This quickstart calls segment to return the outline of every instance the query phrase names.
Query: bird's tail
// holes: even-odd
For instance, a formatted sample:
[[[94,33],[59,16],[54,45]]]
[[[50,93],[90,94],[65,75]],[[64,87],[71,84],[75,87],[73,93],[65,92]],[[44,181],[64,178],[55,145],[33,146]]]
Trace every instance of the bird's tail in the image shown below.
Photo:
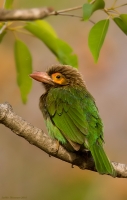
[[[114,177],[116,177],[116,172],[109,160],[106,155],[102,145],[101,144],[93,143],[95,144],[91,145],[90,150],[92,155],[95,162],[95,166],[97,170],[100,174],[108,174]]]

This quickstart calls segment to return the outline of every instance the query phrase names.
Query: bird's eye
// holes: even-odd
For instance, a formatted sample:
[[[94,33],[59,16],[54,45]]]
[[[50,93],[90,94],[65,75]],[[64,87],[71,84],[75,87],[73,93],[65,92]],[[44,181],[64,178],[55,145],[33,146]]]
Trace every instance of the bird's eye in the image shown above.
[[[56,78],[59,79],[62,77],[59,75],[57,75]]]
[[[51,75],[51,77],[54,83],[61,85],[65,85],[67,83],[66,79],[63,74],[62,74],[58,72],[54,73]]]

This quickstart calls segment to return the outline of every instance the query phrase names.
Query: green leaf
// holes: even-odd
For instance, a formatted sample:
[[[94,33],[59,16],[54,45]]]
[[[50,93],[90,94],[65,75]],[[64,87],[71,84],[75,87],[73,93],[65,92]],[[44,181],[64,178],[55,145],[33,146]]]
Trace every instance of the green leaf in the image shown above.
[[[73,51],[71,47],[65,42],[61,40],[57,37],[57,35],[52,27],[46,21],[42,20],[38,20],[33,22],[28,22],[25,27],[25,28],[39,39],[48,47],[57,58],[62,64],[72,65],[72,66],[77,68],[78,66],[77,56],[73,54]]]
[[[76,55],[74,54],[73,53],[73,49],[65,42],[59,39],[57,39],[57,49],[58,47],[57,53],[57,57],[60,62],[61,63],[66,65],[70,65],[76,68],[78,68],[78,59]]]
[[[89,4],[87,3],[83,5],[83,20],[88,20],[92,14],[92,4]]]
[[[31,89],[32,84],[32,80],[29,76],[32,72],[32,60],[31,55],[28,48],[22,41],[16,39],[14,48],[15,56],[16,67],[17,75],[17,82],[20,89],[21,96],[23,103],[26,103],[27,101],[27,96],[29,93]]]
[[[120,17],[127,26],[127,14],[121,14]]]
[[[116,17],[113,19],[114,21],[121,30],[127,35],[127,14],[122,14],[118,17]]]
[[[4,35],[5,37],[6,31],[7,30],[2,30],[3,26],[4,28],[4,23],[0,23],[0,44],[2,42]]]
[[[43,20],[38,20],[34,22],[36,23],[38,27],[40,27],[46,31],[46,32],[51,34],[52,36],[57,37],[57,35],[55,31],[49,23]]]
[[[55,44],[57,36],[55,32],[51,26],[46,21],[42,20],[36,20],[38,21],[31,22],[27,22],[27,25],[26,23],[25,29],[32,33],[34,35],[39,39],[44,42],[47,47],[55,54],[56,50],[56,42]]]
[[[102,20],[95,24],[90,31],[88,41],[89,47],[94,58],[95,62],[97,62],[101,48],[103,44],[105,38],[109,25],[109,19],[105,19],[107,20]]]
[[[88,20],[95,11],[98,10],[103,9],[105,6],[105,2],[102,0],[95,0],[94,4],[93,2],[92,4],[91,1],[87,1],[90,2],[83,5],[83,18],[84,20]]]
[[[5,37],[6,31],[3,31],[0,35],[0,43],[2,42],[4,35]]]
[[[5,0],[4,3],[4,8],[7,9],[11,9],[12,7],[13,1],[15,0]]]
[[[105,2],[102,0],[94,0],[96,1],[92,4],[93,6],[92,12],[96,11],[97,10],[103,9],[105,6]]]

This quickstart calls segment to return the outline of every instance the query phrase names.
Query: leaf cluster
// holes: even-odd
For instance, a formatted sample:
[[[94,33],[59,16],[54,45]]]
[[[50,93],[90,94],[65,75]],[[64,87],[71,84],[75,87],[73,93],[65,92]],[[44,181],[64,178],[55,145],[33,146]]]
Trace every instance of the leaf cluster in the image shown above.
[[[46,45],[49,50],[54,54],[59,62],[63,64],[71,65],[76,68],[78,68],[78,58],[74,53],[72,48],[64,41],[58,37],[55,31],[49,23],[43,20],[37,20],[35,21],[23,22],[23,26],[14,26],[14,22],[8,22],[0,23],[0,43],[1,43],[5,35],[8,31],[12,31],[15,37],[14,52],[16,66],[17,78],[17,82],[20,90],[21,96],[23,103],[27,103],[27,97],[29,93],[32,86],[32,81],[28,76],[32,71],[32,57],[30,51],[26,45],[23,41],[17,37],[17,33],[20,32],[27,34],[32,35],[37,38]],[[82,11],[82,17],[81,15],[82,22],[91,21],[91,18],[95,12],[102,10],[106,15],[106,19],[102,19],[96,23],[92,21],[93,25],[89,33],[88,40],[88,45],[96,63],[98,61],[99,55],[107,34],[111,20],[113,20],[118,27],[127,35],[127,14],[123,13],[119,13],[118,8],[122,7],[127,5],[127,4],[124,4],[117,6],[116,5],[117,0],[115,0],[110,8],[106,8],[105,3],[107,1],[101,0],[87,0],[87,3],[81,6]],[[5,0],[4,5],[4,9],[11,9],[13,4],[14,0]],[[61,12],[57,12],[57,15],[61,13],[65,15],[66,12],[71,9],[63,10]],[[76,10],[73,7],[72,10]],[[76,8],[79,9],[79,7]]]

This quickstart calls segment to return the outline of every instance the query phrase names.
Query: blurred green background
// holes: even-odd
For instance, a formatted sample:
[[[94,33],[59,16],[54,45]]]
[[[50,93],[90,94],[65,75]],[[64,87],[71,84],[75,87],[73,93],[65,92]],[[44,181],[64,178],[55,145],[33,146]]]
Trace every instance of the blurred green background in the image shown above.
[[[86,170],[84,171],[76,167],[72,168],[69,164],[52,157],[51,158],[44,152],[28,143],[28,142],[12,133],[11,131],[2,125],[0,125],[0,199],[14,197],[24,197],[25,199],[36,200],[34,199],[51,200],[64,199],[69,200],[71,199],[76,200],[127,200],[127,188],[126,179],[113,178]],[[118,29],[112,21],[105,42],[101,52],[98,64],[94,64],[94,61],[88,48],[87,40],[89,31],[92,26],[91,22],[82,22],[77,18],[61,16],[53,16],[46,19],[54,27],[60,38],[68,42],[73,48],[79,59],[79,69],[83,76],[89,90],[95,98],[98,107],[105,126],[105,149],[110,159],[117,162],[127,163],[127,92],[126,88],[127,82],[127,37]],[[19,90],[16,81],[16,75],[14,57],[13,51],[14,39],[13,33],[8,33],[0,45],[0,103],[8,102],[12,105],[15,112],[34,125],[46,131],[42,116],[38,106],[39,98],[44,91],[42,85],[33,80],[33,87],[28,99],[28,103],[25,105],[22,104]],[[17,34],[29,47],[33,57],[33,66],[34,70],[44,70],[51,65],[57,63],[56,59],[49,50],[45,47],[43,43],[33,37],[27,35]],[[44,6],[50,6],[57,10],[63,9],[80,5],[87,1],[79,0],[68,1],[46,0],[38,0],[34,1],[28,0],[15,0],[12,8],[28,8]],[[101,10],[95,13],[92,18],[95,22],[106,17]],[[114,1],[107,0],[107,7]],[[126,0],[120,0],[118,4],[126,3]],[[121,8],[121,12],[126,13],[126,8]],[[0,9],[4,1],[0,0]],[[81,10],[74,13],[81,15]]]

